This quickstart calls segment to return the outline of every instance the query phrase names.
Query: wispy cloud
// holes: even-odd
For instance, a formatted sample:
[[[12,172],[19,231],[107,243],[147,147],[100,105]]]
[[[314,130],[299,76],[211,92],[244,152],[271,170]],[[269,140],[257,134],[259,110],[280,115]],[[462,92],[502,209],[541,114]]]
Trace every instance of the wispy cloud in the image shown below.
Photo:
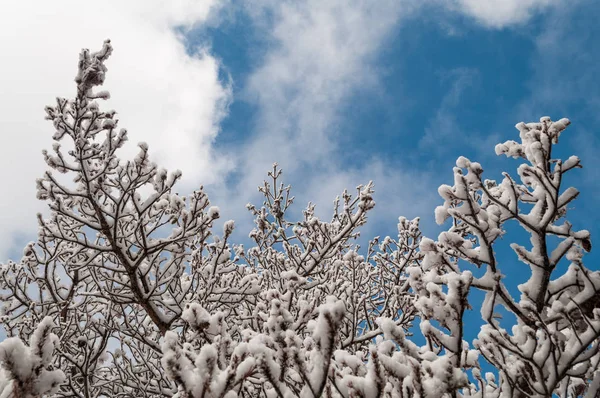
[[[564,111],[574,103],[578,103],[578,110],[600,121],[600,116],[596,111],[600,103],[600,80],[596,72],[600,56],[592,47],[600,37],[600,29],[596,22],[600,16],[600,9],[594,1],[574,1],[557,8],[543,19],[540,33],[534,38],[535,50],[532,54],[528,54],[531,60],[532,76],[528,84],[529,94],[520,106],[520,112],[524,114],[535,112],[542,108],[549,108],[553,111]],[[575,20],[579,23],[570,22]]]
[[[419,142],[419,147],[436,148],[443,149],[446,145],[440,145],[440,143],[452,144],[455,140],[464,141],[464,136],[455,115],[457,106],[460,106],[461,100],[466,90],[474,88],[478,83],[480,77],[478,69],[462,67],[444,73],[441,77],[443,81],[450,81],[450,87],[446,93],[442,98],[440,104],[433,117],[429,122]]]
[[[342,116],[340,109],[356,89],[374,85],[378,78],[374,60],[389,34],[396,26],[406,6],[402,2],[392,1],[371,2],[321,1],[310,0],[305,2],[291,2],[263,3],[269,9],[274,23],[269,26],[270,50],[266,53],[262,64],[250,77],[247,90],[259,106],[260,112],[253,147],[258,150],[264,147],[276,149],[273,154],[292,167],[301,167],[323,159],[338,148],[335,137],[342,133],[336,126]]]
[[[249,12],[258,28],[262,30],[269,49],[256,70],[252,72],[245,90],[245,96],[253,101],[259,112],[253,135],[244,151],[246,155],[238,166],[243,175],[235,190],[246,193],[254,189],[275,160],[284,168],[288,180],[299,188],[296,192],[300,203],[310,200],[327,209],[334,198],[344,188],[353,188],[372,179],[378,184],[379,209],[386,201],[401,206],[397,190],[408,185],[415,185],[415,179],[402,171],[398,165],[387,165],[374,158],[372,154],[359,151],[357,156],[363,156],[355,164],[344,157],[345,148],[339,143],[344,132],[340,127],[343,118],[348,117],[341,112],[358,90],[362,92],[378,89],[379,71],[376,63],[380,50],[385,46],[394,44],[387,41],[402,19],[412,12],[416,3],[392,1],[308,1],[301,2],[253,2]],[[364,131],[363,140],[376,139],[377,131]],[[402,209],[396,208],[394,214],[399,215]]]

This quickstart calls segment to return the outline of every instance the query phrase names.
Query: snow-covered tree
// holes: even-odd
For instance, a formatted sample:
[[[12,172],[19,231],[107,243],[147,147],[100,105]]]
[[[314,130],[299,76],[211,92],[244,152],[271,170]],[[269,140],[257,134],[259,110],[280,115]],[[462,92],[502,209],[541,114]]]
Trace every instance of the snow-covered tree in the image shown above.
[[[63,371],[54,367],[54,351],[59,343],[57,335],[51,332],[54,323],[50,317],[46,317],[39,323],[30,340],[29,348],[17,337],[11,337],[0,343],[0,397],[15,397],[32,398],[50,394],[56,391],[65,378]]]
[[[450,225],[435,241],[421,236],[418,220],[399,219],[397,237],[374,238],[363,250],[355,239],[374,205],[372,183],[358,187],[355,196],[345,190],[334,202],[333,216],[327,222],[316,217],[314,204],[309,204],[298,221],[289,214],[294,199],[276,163],[259,189],[264,197],[263,204],[246,206],[256,221],[246,246],[230,242],[235,222],[226,220],[218,230],[219,208],[212,206],[202,188],[184,197],[173,191],[181,172],[168,173],[149,160],[148,147],[143,142],[134,160],[120,159],[119,150],[127,142],[127,131],[119,129],[115,111],[101,111],[98,101],[109,97],[107,92],[95,91],[103,82],[112,48],[108,40],[99,52],[82,51],[78,66],[76,98],[60,99],[45,111],[55,130],[53,151],[43,153],[49,169],[37,183],[39,198],[48,202],[51,215],[38,218],[40,227],[37,241],[26,246],[22,260],[0,266],[1,323],[9,338],[0,344],[0,396],[115,397],[380,397],[577,397],[597,397],[600,393],[600,272],[585,268],[582,256],[591,249],[590,232],[575,229],[566,219],[568,205],[579,195],[577,189],[564,187],[563,175],[581,165],[575,156],[563,161],[554,159],[551,151],[570,121],[542,118],[540,123],[517,124],[521,142],[509,141],[496,147],[496,153],[523,159],[517,178],[505,173],[502,183],[484,179],[481,165],[459,157],[454,173],[454,185],[439,187],[444,203],[435,212],[437,222]],[[513,239],[507,225],[519,226],[530,239],[529,243],[510,245],[531,279],[519,286],[520,297],[512,296],[504,275],[506,262],[515,260],[496,250],[498,238]],[[465,311],[474,307],[481,308],[481,330],[476,341],[465,337]],[[483,304],[470,299],[475,289],[486,293]],[[498,319],[498,313],[512,314],[513,318]]]
[[[147,145],[141,143],[139,153],[132,161],[122,161],[116,154],[127,139],[126,131],[118,128],[115,111],[101,111],[96,100],[109,97],[107,92],[94,92],[93,88],[103,83],[106,70],[104,63],[113,50],[107,41],[100,52],[92,54],[86,50],[81,53],[76,81],[78,95],[72,100],[58,98],[55,106],[46,108],[47,117],[55,127],[53,153],[43,152],[50,170],[37,182],[39,198],[48,202],[51,212],[49,219],[39,218],[40,230],[37,243],[26,246],[22,261],[2,266],[2,281],[4,293],[4,327],[9,335],[27,338],[40,318],[51,316],[58,323],[61,346],[57,360],[67,379],[58,395],[72,396],[172,394],[173,383],[167,379],[160,365],[160,339],[169,330],[177,326],[187,302],[196,299],[210,304],[210,311],[223,310],[253,297],[260,290],[255,278],[247,268],[236,266],[227,254],[227,234],[218,242],[208,242],[212,224],[219,216],[218,208],[211,206],[202,188],[185,198],[171,191],[180,176],[179,171],[169,174],[149,161]],[[53,171],[68,175],[71,180],[55,175]]]

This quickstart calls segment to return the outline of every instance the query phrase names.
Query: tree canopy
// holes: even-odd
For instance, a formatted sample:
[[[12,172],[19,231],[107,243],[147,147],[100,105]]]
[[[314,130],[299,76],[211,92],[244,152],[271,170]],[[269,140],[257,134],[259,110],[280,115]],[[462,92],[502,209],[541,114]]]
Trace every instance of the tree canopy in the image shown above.
[[[20,261],[0,265],[1,324],[9,337],[0,343],[0,397],[322,397],[600,397],[600,272],[587,269],[582,259],[591,249],[590,232],[576,228],[567,220],[569,206],[580,192],[564,185],[563,176],[581,166],[579,158],[555,159],[552,151],[571,121],[542,118],[537,123],[518,123],[519,140],[496,145],[496,153],[522,160],[516,174],[505,173],[501,182],[483,178],[483,166],[461,156],[455,163],[453,184],[439,187],[442,204],[434,211],[437,223],[449,226],[435,240],[422,236],[418,219],[398,218],[398,236],[372,239],[364,249],[354,239],[375,205],[372,182],[337,196],[331,220],[316,218],[314,204],[307,205],[300,219],[292,219],[289,210],[294,201],[291,188],[282,181],[282,170],[275,164],[260,188],[264,203],[246,207],[255,219],[247,247],[231,242],[235,222],[227,220],[218,231],[219,208],[212,206],[202,187],[185,197],[173,191],[182,173],[165,171],[150,160],[148,145],[141,143],[135,159],[121,159],[118,152],[127,142],[127,131],[119,127],[115,112],[102,110],[99,102],[110,95],[96,89],[103,84],[112,47],[107,40],[99,52],[81,51],[74,99],[60,98],[45,111],[55,130],[53,150],[42,152],[49,168],[37,182],[37,196],[49,204],[49,217],[39,216],[38,240],[27,245]],[[531,239],[527,245],[510,245],[530,279],[519,286],[519,298],[510,293],[503,270],[512,258],[501,258],[495,248],[500,238],[513,240],[506,223],[516,225]],[[474,308],[481,311],[481,329],[476,340],[465,339],[465,310]],[[482,304],[469,298],[474,290],[485,294]],[[498,319],[501,312],[512,314],[505,320]]]

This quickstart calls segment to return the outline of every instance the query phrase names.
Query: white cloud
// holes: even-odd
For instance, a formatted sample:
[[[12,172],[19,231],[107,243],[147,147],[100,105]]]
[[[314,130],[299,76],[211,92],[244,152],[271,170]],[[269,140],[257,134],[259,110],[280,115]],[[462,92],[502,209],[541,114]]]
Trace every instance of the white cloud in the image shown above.
[[[351,2],[335,0],[329,1],[308,0],[304,2],[281,2],[271,6],[272,17],[275,22],[270,28],[271,49],[266,55],[262,64],[251,76],[248,89],[260,107],[259,127],[260,136],[255,145],[263,146],[266,140],[275,144],[283,159],[298,160],[297,164],[308,163],[324,156],[336,148],[334,136],[341,133],[336,129],[339,108],[355,89],[372,86],[378,78],[374,60],[389,34],[397,24],[403,8],[402,2],[393,1],[367,2],[359,1]]]
[[[136,152],[135,142],[148,141],[153,157],[163,166],[182,169],[188,186],[213,182],[229,168],[229,161],[215,156],[211,149],[211,143],[217,135],[220,121],[225,114],[231,94],[229,88],[218,80],[218,61],[205,51],[200,50],[193,56],[189,55],[174,28],[191,26],[205,21],[216,6],[216,1],[181,0],[177,1],[104,1],[98,4],[75,1],[24,1],[5,3],[0,15],[0,63],[3,69],[0,78],[0,107],[3,111],[0,120],[2,143],[0,147],[0,167],[2,173],[0,260],[5,260],[18,237],[35,238],[36,223],[34,213],[44,208],[44,204],[35,200],[34,180],[45,170],[40,152],[51,145],[52,126],[44,119],[43,107],[53,102],[56,96],[72,96],[75,90],[73,82],[78,54],[82,47],[98,49],[105,38],[110,37],[116,50],[108,63],[109,72],[105,86],[113,95],[107,106],[118,110],[122,127],[128,128],[131,144],[126,150],[127,155]]]
[[[456,0],[451,3],[451,7],[457,9],[469,16],[474,18],[483,25],[493,28],[501,28],[512,25],[521,24],[527,21],[536,13],[544,10],[552,6],[559,4],[562,0]]]

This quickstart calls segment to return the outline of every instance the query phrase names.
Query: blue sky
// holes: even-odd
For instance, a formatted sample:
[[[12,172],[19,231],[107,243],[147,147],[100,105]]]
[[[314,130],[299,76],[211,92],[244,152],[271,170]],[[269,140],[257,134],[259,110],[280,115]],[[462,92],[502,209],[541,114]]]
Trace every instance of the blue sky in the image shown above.
[[[515,123],[536,121],[542,116],[569,117],[573,124],[563,136],[560,156],[580,155],[585,169],[573,173],[569,182],[583,192],[573,207],[571,218],[576,227],[590,229],[593,241],[599,232],[597,207],[600,136],[600,80],[597,71],[600,60],[600,6],[593,0],[466,0],[296,1],[250,0],[244,2],[183,0],[169,4],[158,1],[130,2],[106,1],[102,10],[67,1],[51,5],[15,2],[0,18],[1,61],[6,71],[0,78],[0,106],[7,111],[0,122],[3,139],[0,161],[13,194],[0,197],[0,260],[19,257],[23,243],[35,239],[35,211],[44,211],[44,205],[35,201],[34,179],[44,171],[39,151],[50,146],[51,126],[43,121],[43,107],[57,95],[71,96],[74,67],[80,47],[98,48],[104,38],[110,37],[115,47],[106,85],[113,95],[109,105],[120,111],[122,125],[129,128],[131,144],[146,140],[158,163],[184,171],[183,193],[203,184],[226,218],[236,219],[241,240],[253,225],[243,206],[248,202],[260,203],[256,188],[274,160],[280,163],[297,196],[297,212],[310,199],[318,204],[321,216],[327,217],[332,199],[344,188],[375,180],[377,205],[364,236],[394,235],[397,216],[421,217],[424,233],[435,238],[440,230],[433,222],[433,210],[441,201],[436,192],[441,183],[452,183],[452,167],[459,154],[483,164],[487,178],[499,179],[501,171],[515,172],[518,161],[494,156],[494,144],[518,137]],[[499,247],[510,279],[518,284],[520,272],[514,254]],[[587,265],[598,270],[598,255],[590,254]],[[124,155],[136,153],[133,144]]]

